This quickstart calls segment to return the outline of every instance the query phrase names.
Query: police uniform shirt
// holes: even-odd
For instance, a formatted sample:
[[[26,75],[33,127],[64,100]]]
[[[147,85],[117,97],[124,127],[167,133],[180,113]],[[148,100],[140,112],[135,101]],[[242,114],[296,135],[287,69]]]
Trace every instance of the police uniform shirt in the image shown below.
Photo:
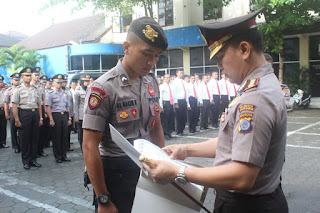
[[[159,102],[162,109],[163,107],[163,101],[170,101],[170,97],[169,84],[165,83],[163,83],[159,86],[160,96],[160,100]],[[172,87],[170,86],[172,97],[173,101],[174,99],[174,95]]]
[[[38,89],[40,96],[41,101],[41,105],[43,105],[43,100],[46,96],[45,95],[45,89],[44,85],[43,85],[40,83],[39,83],[36,85],[32,84],[34,83],[32,82],[29,84],[32,85]]]
[[[201,82],[201,83],[198,90],[199,92],[199,97],[198,95],[199,103],[202,104],[203,104],[203,100],[209,100],[211,103],[212,99],[212,95],[210,94],[208,82],[207,84],[203,82]]]
[[[73,117],[74,113],[73,101],[73,97],[72,93],[69,88],[67,88],[66,86],[65,91],[67,95],[67,98],[69,106],[70,115],[68,116]]]
[[[172,85],[174,96],[174,103],[178,103],[178,100],[185,99],[187,102],[188,107],[190,106],[187,98],[189,95],[188,96],[187,83],[185,81],[177,77],[172,83]]]
[[[148,139],[149,132],[155,123],[156,116],[160,113],[159,100],[159,92],[157,80],[153,74],[149,74],[146,76],[140,77],[141,81],[140,91],[137,87],[130,83],[127,73],[123,67],[120,59],[115,67],[100,77],[88,87],[86,96],[84,109],[83,128],[86,129],[95,130],[104,132],[104,135],[99,147],[101,156],[117,157],[126,155],[111,139],[109,131],[109,122],[126,138],[130,141],[137,138]]]
[[[230,104],[221,120],[215,161],[214,166],[229,165],[234,161],[238,161],[248,163],[260,167],[261,169],[255,182],[251,190],[245,193],[255,195],[272,193],[278,186],[280,182],[280,174],[284,161],[284,157],[286,142],[286,134],[287,114],[283,96],[277,77],[274,74],[270,64],[266,64],[256,69],[245,78],[239,89],[239,93],[235,99]]]
[[[53,89],[52,91],[48,93],[48,95],[46,99],[46,106],[50,106],[52,112],[65,112],[67,111],[67,107],[69,106],[67,94],[64,90],[61,89],[60,92],[56,91],[56,89]]]
[[[30,84],[30,88],[28,89],[25,85],[24,83],[21,83],[14,91],[12,98],[12,103],[18,104],[20,109],[33,109],[38,108],[38,103],[41,103],[40,94],[37,88],[34,86]]]
[[[12,106],[12,96],[14,92],[15,88],[13,86],[9,88],[8,88],[5,93],[5,103],[8,103],[9,104],[9,108],[13,107]]]
[[[215,79],[212,78],[209,82],[210,94],[215,95],[220,95],[221,91],[220,93],[219,81]]]
[[[5,93],[6,91],[3,87],[0,91],[0,107],[3,108],[4,107],[5,99]]]
[[[74,118],[76,119],[83,120],[83,112],[85,100],[86,92],[81,86],[80,89],[76,91],[75,90],[74,99]]]

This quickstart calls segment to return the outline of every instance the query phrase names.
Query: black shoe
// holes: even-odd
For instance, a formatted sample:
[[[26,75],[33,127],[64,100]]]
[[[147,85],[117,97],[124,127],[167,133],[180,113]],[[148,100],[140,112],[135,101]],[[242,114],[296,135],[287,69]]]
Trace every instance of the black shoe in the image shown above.
[[[164,136],[165,140],[170,140],[170,137],[167,135]]]
[[[0,149],[3,148],[8,148],[10,147],[4,144],[0,144]]]
[[[183,136],[185,134],[181,133],[176,134],[179,136]]]
[[[63,160],[61,161],[70,161],[72,160],[66,157],[61,159]]]
[[[189,130],[190,133],[195,133],[195,130]]]
[[[24,169],[29,170],[30,169],[30,165],[28,164],[24,164],[23,167]]]
[[[60,159],[56,159],[57,164],[58,163],[62,163],[62,160]]]
[[[32,167],[41,167],[42,165],[36,162],[31,162],[30,165]]]
[[[49,155],[47,153],[43,152],[41,154],[42,157],[47,157]]]
[[[74,149],[68,148],[67,151],[74,151]]]
[[[46,148],[50,147],[50,144],[46,144],[45,147]]]
[[[200,130],[206,130],[208,128],[202,127],[201,126]]]

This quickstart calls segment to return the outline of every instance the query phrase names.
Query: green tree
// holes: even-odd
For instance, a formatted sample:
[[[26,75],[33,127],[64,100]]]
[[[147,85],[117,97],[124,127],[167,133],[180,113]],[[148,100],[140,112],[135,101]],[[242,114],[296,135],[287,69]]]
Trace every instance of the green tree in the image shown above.
[[[23,67],[32,67],[32,68],[36,66],[42,59],[46,59],[46,56],[39,53],[35,50],[28,50],[24,52],[23,57]]]
[[[205,7],[208,11],[208,19],[216,19],[221,18],[218,16],[217,9],[222,11],[222,8],[228,5],[230,5],[228,4],[234,0],[198,0],[198,2],[197,2],[200,7],[202,4],[204,9]]]
[[[252,10],[256,10],[262,7],[265,7],[263,12],[265,19],[265,24],[259,26],[259,29],[262,33],[264,37],[265,41],[265,48],[266,52],[271,52],[275,53],[280,54],[279,75],[279,82],[283,84],[283,39],[289,29],[293,29],[299,26],[307,25],[312,24],[315,20],[316,15],[320,14],[319,0],[251,0]]]

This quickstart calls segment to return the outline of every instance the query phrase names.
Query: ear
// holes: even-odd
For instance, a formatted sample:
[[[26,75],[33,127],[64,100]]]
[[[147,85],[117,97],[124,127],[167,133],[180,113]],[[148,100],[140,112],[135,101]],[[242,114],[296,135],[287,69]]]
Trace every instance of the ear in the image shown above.
[[[245,41],[241,41],[243,42],[240,42],[239,47],[240,53],[242,56],[244,60],[248,59],[251,53],[252,49],[252,47],[249,42]]]
[[[123,44],[123,49],[126,56],[129,52],[130,42],[129,41],[125,41]]]

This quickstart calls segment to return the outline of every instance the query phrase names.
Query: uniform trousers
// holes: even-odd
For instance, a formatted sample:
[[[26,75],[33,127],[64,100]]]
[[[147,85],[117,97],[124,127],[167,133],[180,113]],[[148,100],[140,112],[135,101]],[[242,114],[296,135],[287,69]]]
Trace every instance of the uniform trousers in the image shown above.
[[[189,97],[189,102],[191,110],[188,110],[189,127],[189,131],[192,132],[196,131],[196,127],[198,118],[197,116],[198,102],[196,98],[192,96]]]
[[[83,120],[79,120],[79,123],[77,124],[78,130],[78,140],[80,144],[81,151],[82,151],[83,137],[83,131],[82,126]]]
[[[208,121],[210,106],[210,100],[203,100],[203,104],[200,110],[201,110],[201,117],[200,124],[200,128],[208,128]]]
[[[39,119],[40,121],[38,109],[20,109],[20,114],[19,119],[21,123],[22,127],[18,129],[18,135],[20,143],[22,160],[23,164],[28,164],[37,162],[36,161],[38,148],[39,132]]]
[[[7,121],[5,117],[5,114],[4,107],[0,107],[0,144],[3,145],[1,144],[5,145],[6,143],[7,125]]]
[[[112,201],[115,205],[120,213],[130,213],[131,211],[135,195],[135,191],[137,183],[139,178],[140,172],[140,168],[128,157],[102,157],[102,160],[104,171],[105,182]],[[94,201],[96,208],[97,213],[97,203],[95,197],[95,192],[94,194]]]
[[[288,205],[286,199],[280,186],[272,193],[265,195],[246,195],[238,193],[232,193],[227,191],[223,191],[217,190],[217,195],[215,200],[214,209],[214,213],[288,213]]]
[[[44,146],[47,142],[48,134],[49,130],[49,126],[48,119],[45,120],[45,112],[43,104],[41,107],[42,108],[42,112],[43,124],[39,129],[39,136],[38,151],[38,155],[41,155],[43,152]]]
[[[67,149],[70,149],[71,147],[70,141],[71,139],[71,134],[72,126],[70,125],[66,128],[68,128],[67,141]],[[69,117],[72,117],[68,114],[70,113],[66,113],[67,121],[69,120]],[[71,123],[73,120],[73,118],[71,118]]]
[[[176,112],[177,131],[177,134],[183,133],[185,126],[187,122],[187,110],[188,112],[187,104],[186,100],[182,99],[181,98],[178,102],[179,108],[175,108]]]
[[[161,116],[161,121],[164,133],[164,135],[168,135],[170,137],[173,130],[172,125],[174,117],[173,112],[173,105],[170,104],[170,101],[163,101],[163,106],[164,112],[162,112],[160,116]]]
[[[228,95],[221,95],[221,106],[220,111],[221,109],[221,115],[225,110],[225,108],[227,108],[229,104]]]
[[[56,160],[61,160],[66,157],[67,145],[68,134],[68,130],[67,117],[65,111],[63,114],[60,112],[53,112],[52,115],[53,119],[55,123],[54,127],[52,127],[53,151]]]
[[[17,127],[15,125],[15,120],[13,114],[12,109],[11,107],[9,111],[10,115],[10,128],[11,136],[12,148],[15,149],[19,149],[20,151],[20,145],[18,139],[17,131]]]
[[[213,98],[214,104],[212,104],[210,108],[211,108],[211,113],[212,117],[211,118],[213,127],[214,125],[214,128],[217,124],[218,126],[218,120],[220,112],[220,96],[218,95],[214,95],[212,96]]]

